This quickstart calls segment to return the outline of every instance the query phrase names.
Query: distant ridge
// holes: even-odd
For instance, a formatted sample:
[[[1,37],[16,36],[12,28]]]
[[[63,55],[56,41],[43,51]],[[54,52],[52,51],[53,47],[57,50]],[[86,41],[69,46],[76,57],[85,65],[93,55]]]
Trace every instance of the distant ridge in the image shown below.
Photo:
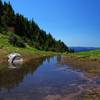
[[[76,52],[81,52],[93,50],[100,49],[100,47],[69,47],[72,49]]]

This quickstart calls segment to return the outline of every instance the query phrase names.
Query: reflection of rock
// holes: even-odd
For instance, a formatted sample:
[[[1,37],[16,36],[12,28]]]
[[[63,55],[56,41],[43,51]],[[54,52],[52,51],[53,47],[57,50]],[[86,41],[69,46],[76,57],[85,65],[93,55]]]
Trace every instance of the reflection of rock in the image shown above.
[[[11,63],[22,63],[23,61],[23,60],[22,56],[18,53],[12,53],[8,55],[8,62]]]
[[[6,65],[4,69],[0,70],[0,91],[2,91],[2,89],[8,89],[8,90],[13,88],[17,86],[19,84],[21,83],[19,82],[22,82],[24,78],[27,74],[34,73],[39,66],[40,65],[44,62],[42,61],[46,59],[42,58],[41,58],[39,59],[31,60],[28,62],[21,65],[20,63],[20,65],[16,64],[18,65],[14,64],[10,64],[9,67],[11,68],[6,67],[9,65]],[[2,65],[3,67],[3,64]]]
[[[8,69],[9,68],[14,69],[18,68],[17,69],[21,67],[22,65],[22,63],[9,63]]]

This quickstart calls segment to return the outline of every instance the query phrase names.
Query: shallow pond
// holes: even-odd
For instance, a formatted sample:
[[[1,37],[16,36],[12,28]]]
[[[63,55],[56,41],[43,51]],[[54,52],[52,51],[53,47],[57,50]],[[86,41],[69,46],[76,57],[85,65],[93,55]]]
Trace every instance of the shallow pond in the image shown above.
[[[0,100],[70,100],[74,98],[75,100],[78,99],[74,97],[76,97],[85,91],[83,89],[89,86],[91,87],[95,87],[99,85],[100,81],[99,83],[100,78],[99,77],[92,80],[87,78],[84,73],[78,70],[73,69],[69,66],[65,64],[60,64],[61,60],[63,60],[63,57],[59,56],[55,57],[49,57],[32,60],[22,65],[0,65],[5,67],[1,70],[0,71]],[[97,83],[96,81],[97,79]]]

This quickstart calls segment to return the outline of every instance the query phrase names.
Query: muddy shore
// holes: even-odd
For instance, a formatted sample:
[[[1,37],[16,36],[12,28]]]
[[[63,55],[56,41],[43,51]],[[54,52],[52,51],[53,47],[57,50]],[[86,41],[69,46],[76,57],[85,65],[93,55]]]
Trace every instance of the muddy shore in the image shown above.
[[[100,75],[100,62],[98,61],[93,60],[89,59],[82,58],[84,59],[77,57],[64,56],[60,63],[62,64],[66,64],[73,68],[74,69],[82,71],[87,73],[91,76],[92,75]]]
[[[72,68],[76,70],[84,72],[85,76],[86,76],[86,80],[88,80],[86,84],[82,84],[78,86],[75,87],[79,89],[77,92],[72,93],[68,95],[67,94],[62,96],[63,95],[58,94],[54,95],[49,95],[45,97],[45,100],[100,100],[100,85],[96,83],[96,79],[100,77],[100,62],[98,61],[93,60],[89,59],[85,59],[77,57],[65,56],[64,55],[60,61],[59,59],[59,63],[62,64],[68,65]]]

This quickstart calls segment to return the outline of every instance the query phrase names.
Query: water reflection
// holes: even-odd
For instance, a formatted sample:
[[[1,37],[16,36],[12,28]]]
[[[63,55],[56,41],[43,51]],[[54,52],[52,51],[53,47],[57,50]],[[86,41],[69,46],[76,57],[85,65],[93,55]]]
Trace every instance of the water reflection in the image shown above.
[[[3,65],[7,67],[5,67],[1,70],[0,71],[0,100],[72,100],[67,98],[79,95],[84,91],[84,88],[91,86],[90,88],[96,85],[93,83],[91,83],[91,80],[86,79],[83,72],[81,72],[74,70],[67,65],[66,64],[62,64],[59,62],[63,61],[63,57],[62,56],[58,56],[56,57],[49,57],[37,59],[33,59],[26,63],[22,65],[9,65],[9,68],[8,65]],[[99,83],[99,78],[98,80],[98,85]]]
[[[7,65],[9,66],[4,68],[6,69],[0,70],[0,90],[4,89],[4,88],[9,90],[15,87],[21,82],[22,82],[22,81],[27,74],[32,73],[32,75],[39,66],[40,65],[42,64],[45,59],[46,58],[43,58],[39,59],[35,59],[35,62],[34,60],[30,60],[30,61],[22,65],[23,64],[13,64]]]
[[[9,63],[8,68],[13,69],[18,69],[22,67],[22,63]]]
[[[62,56],[57,56],[57,62],[60,63],[62,59]]]

